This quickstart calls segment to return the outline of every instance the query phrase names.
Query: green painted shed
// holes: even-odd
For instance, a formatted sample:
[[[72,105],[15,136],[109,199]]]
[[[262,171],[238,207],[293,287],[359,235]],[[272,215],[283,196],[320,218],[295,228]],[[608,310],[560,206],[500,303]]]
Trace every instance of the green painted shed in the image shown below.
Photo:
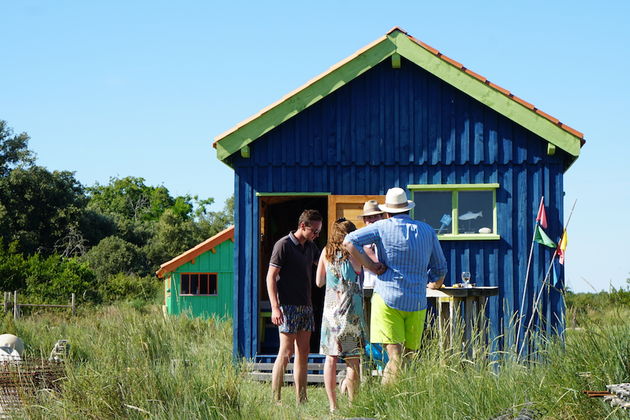
[[[165,296],[163,311],[168,314],[176,314],[187,313],[191,316],[198,317],[233,317],[233,275],[234,227],[232,226],[214,236],[161,265],[155,275],[164,280]]]

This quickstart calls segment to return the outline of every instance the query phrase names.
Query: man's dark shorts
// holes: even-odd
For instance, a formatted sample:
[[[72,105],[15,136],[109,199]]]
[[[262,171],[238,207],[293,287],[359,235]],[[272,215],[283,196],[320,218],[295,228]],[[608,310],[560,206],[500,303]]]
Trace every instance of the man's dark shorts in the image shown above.
[[[300,305],[281,305],[280,308],[283,314],[284,322],[279,327],[279,332],[281,333],[294,334],[300,331],[307,331],[314,332],[314,318],[312,306]]]

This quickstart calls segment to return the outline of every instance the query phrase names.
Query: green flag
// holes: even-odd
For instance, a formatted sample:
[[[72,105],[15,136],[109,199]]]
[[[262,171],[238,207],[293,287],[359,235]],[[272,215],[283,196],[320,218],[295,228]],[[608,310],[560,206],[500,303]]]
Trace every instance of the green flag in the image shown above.
[[[540,225],[537,225],[536,228],[534,240],[539,243],[548,247],[552,248],[556,248],[556,244],[549,238]]]

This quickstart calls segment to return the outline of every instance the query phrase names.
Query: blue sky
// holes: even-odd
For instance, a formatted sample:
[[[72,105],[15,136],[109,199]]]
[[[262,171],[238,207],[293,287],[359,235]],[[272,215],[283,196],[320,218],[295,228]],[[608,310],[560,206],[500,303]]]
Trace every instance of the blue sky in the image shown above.
[[[0,115],[16,132],[27,131],[31,137],[30,148],[38,154],[38,163],[52,170],[72,170],[83,184],[107,183],[111,176],[142,176],[151,185],[163,184],[173,193],[214,197],[220,207],[233,190],[233,171],[216,159],[212,139],[397,26],[585,134],[587,142],[580,157],[565,175],[565,218],[577,198],[577,204],[570,223],[566,281],[576,291],[604,290],[625,285],[630,272],[627,241],[630,236],[630,183],[627,178],[629,157],[630,85],[627,80],[630,2],[544,1],[512,2],[500,1],[400,2],[345,1],[296,2],[132,1],[0,1]]]

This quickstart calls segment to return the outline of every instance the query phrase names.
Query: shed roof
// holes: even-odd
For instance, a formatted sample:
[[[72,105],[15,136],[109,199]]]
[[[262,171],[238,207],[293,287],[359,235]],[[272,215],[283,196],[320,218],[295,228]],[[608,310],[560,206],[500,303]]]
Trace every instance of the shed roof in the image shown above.
[[[160,266],[160,269],[156,271],[156,276],[162,279],[165,274],[173,271],[182,265],[193,260],[198,256],[210,250],[212,250],[220,244],[224,242],[228,239],[234,241],[234,226],[231,226],[199,244]]]
[[[584,144],[584,135],[503,88],[493,83],[437,50],[411,36],[401,28],[395,27],[385,35],[333,66],[328,70],[224,133],[216,137],[213,145],[217,150],[217,157],[227,163],[226,159],[274,128],[320,100],[389,57],[397,54],[405,58],[539,136],[568,153],[573,161],[579,156],[581,146]]]

